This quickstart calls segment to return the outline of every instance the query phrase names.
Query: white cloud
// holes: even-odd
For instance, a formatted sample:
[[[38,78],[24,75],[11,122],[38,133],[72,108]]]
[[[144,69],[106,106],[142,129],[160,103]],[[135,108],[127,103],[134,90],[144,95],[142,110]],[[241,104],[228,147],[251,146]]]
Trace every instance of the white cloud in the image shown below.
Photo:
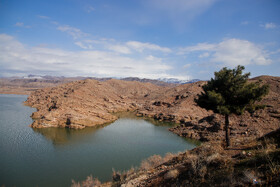
[[[271,61],[264,50],[263,50],[258,46],[253,43],[250,42],[245,40],[233,39],[228,39],[218,44],[216,48],[215,53],[213,56],[212,61],[224,63],[230,66],[243,65],[255,64],[260,65],[267,65],[271,63]]]
[[[59,23],[55,21],[53,21],[49,22],[55,25],[59,25]]]
[[[172,76],[167,73],[171,68],[171,67],[165,64],[162,59],[150,56],[148,57],[127,57],[119,55],[118,54],[104,51],[95,51],[91,50],[81,51],[70,51],[58,49],[52,49],[44,47],[32,47],[30,48],[24,45],[11,36],[4,34],[0,34],[0,74],[11,72],[19,73],[48,74],[71,76],[88,76],[111,77],[123,77],[136,76],[144,78],[158,78],[166,76]]]
[[[248,25],[250,23],[248,21],[245,21],[241,22],[241,25]]]
[[[216,45],[215,44],[201,43],[196,44],[198,45],[193,46],[189,46],[184,48],[180,48],[178,54],[184,54],[197,51],[211,51],[215,49]]]
[[[118,53],[126,54],[130,54],[131,52],[131,50],[127,47],[123,45],[109,45],[108,48],[109,49]]]
[[[232,67],[238,65],[247,65],[251,64],[262,65],[267,65],[271,63],[268,53],[259,46],[251,42],[244,40],[237,39],[231,38],[233,39],[227,39],[221,42],[216,44],[200,43],[194,46],[184,47],[186,48],[181,48],[179,54],[188,54],[194,52],[201,52],[197,57],[204,58],[209,58],[209,61],[216,63],[220,63]]]
[[[63,32],[65,32],[71,36],[74,38],[72,39],[77,39],[88,36],[89,34],[83,32],[79,29],[74,27],[72,27],[68,25],[63,25],[65,26],[58,26],[57,29]]]
[[[161,63],[162,62],[162,58],[155,57],[152,55],[150,55],[145,58],[147,61],[155,62],[157,62]]]
[[[41,15],[38,15],[39,18],[44,19],[50,19],[50,17]]]
[[[269,52],[269,55],[273,55],[278,54],[280,53],[280,49],[277,49],[277,50]]]
[[[17,27],[32,28],[30,26],[26,25],[22,22],[18,22],[14,25]]]
[[[142,51],[147,50],[160,51],[166,53],[170,53],[171,51],[171,49],[164,47],[159,46],[154,44],[148,43],[144,43],[136,41],[130,41],[125,44],[132,49],[133,49],[139,52],[144,52]]]
[[[14,25],[20,27],[24,26],[24,23],[20,22],[18,22]]]
[[[184,12],[189,11],[193,14],[197,14],[195,12],[203,10],[207,8],[216,2],[218,1],[216,0],[150,0],[156,7],[156,8],[160,9],[173,13]]]
[[[157,17],[158,15],[160,20],[165,20],[171,21],[172,24],[175,25],[176,29],[182,30],[186,29],[187,24],[192,21],[197,17],[204,13],[206,11],[215,3],[220,0],[146,0],[148,1],[144,1],[148,4],[148,6],[152,8],[150,18],[155,19],[155,14]]]
[[[210,56],[211,55],[207,52],[201,54],[200,53],[199,58],[206,58]]]
[[[166,47],[162,47],[158,45],[150,43],[145,43],[137,41],[129,41],[125,43],[120,43],[116,41],[113,39],[106,38],[102,38],[92,39],[93,37],[89,34],[82,31],[78,28],[73,27],[68,25],[60,25],[60,24],[56,22],[53,24],[57,25],[57,30],[67,33],[68,35],[72,36],[73,40],[75,40],[74,44],[78,46],[83,49],[93,49],[93,45],[91,44],[95,44],[95,46],[103,48],[103,50],[109,50],[122,54],[131,54],[133,50],[134,51],[142,53],[142,52],[147,51],[151,52],[152,51],[157,51],[165,53],[169,53],[173,51],[172,50]]]
[[[182,67],[185,68],[186,68],[186,69],[192,66],[190,65],[192,64],[186,64]]]
[[[266,29],[273,29],[277,27],[278,26],[274,23],[267,23],[264,25],[260,25]]]
[[[94,48],[90,45],[87,45],[80,41],[76,41],[78,42],[75,42],[75,46],[76,45],[82,48],[83,49],[90,49]]]
[[[94,7],[89,5],[90,6],[86,6],[86,8],[85,8],[87,13],[90,13],[96,10],[95,9]]]
[[[80,30],[80,29],[66,25],[61,25],[57,23],[55,24],[59,26],[56,28],[60,31],[65,32],[71,36],[72,36],[73,40],[75,40],[74,44],[80,47],[80,48],[88,50],[89,49],[93,49],[92,43],[93,44],[98,47],[103,49],[104,50],[109,50],[122,54],[130,54],[134,51],[142,53],[143,52],[150,52],[157,51],[165,53],[169,53],[173,51],[172,50],[166,47],[162,47],[158,45],[150,43],[145,43],[137,41],[129,41],[125,43],[119,43],[117,42],[113,39],[103,38],[95,39],[93,40],[91,35]]]

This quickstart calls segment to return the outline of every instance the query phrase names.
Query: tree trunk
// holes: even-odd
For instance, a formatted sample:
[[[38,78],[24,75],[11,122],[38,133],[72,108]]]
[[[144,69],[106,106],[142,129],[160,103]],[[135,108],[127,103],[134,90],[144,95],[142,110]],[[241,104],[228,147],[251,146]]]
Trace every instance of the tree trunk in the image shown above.
[[[226,137],[225,135],[226,139],[226,147],[229,147],[230,146],[229,131],[229,116],[227,113],[225,116],[225,133]]]

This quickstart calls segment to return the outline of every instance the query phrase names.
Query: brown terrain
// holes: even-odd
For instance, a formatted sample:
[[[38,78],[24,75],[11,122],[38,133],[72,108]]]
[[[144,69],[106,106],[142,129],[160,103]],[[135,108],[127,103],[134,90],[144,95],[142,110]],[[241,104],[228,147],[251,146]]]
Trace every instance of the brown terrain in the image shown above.
[[[131,80],[118,80],[112,79],[101,81],[90,79],[71,82],[63,84],[59,83],[56,87],[51,87],[40,89],[32,92],[25,103],[38,110],[31,115],[34,121],[31,127],[36,128],[57,127],[77,129],[109,123],[117,119],[115,112],[134,111],[137,116],[149,117],[161,121],[170,121],[179,124],[169,130],[181,136],[208,142],[195,149],[160,161],[149,159],[150,167],[141,167],[137,172],[133,171],[124,174],[114,173],[112,182],[102,185],[125,186],[178,186],[182,185],[191,186],[210,186],[205,183],[207,180],[210,184],[227,185],[251,185],[253,179],[257,176],[266,181],[267,185],[279,184],[279,178],[280,170],[278,161],[280,160],[279,156],[280,100],[280,77],[262,76],[251,79],[250,81],[259,81],[270,86],[269,94],[258,104],[267,106],[263,109],[258,110],[253,113],[245,112],[242,116],[230,115],[230,137],[232,141],[232,149],[224,149],[220,146],[224,138],[224,117],[201,108],[195,104],[194,99],[202,92],[202,87],[206,82],[202,81],[183,85],[161,86],[150,83]],[[278,143],[268,143],[263,140],[255,140],[273,131],[275,132],[274,138]],[[242,182],[237,178],[241,176],[248,181]]]
[[[170,130],[178,135],[202,141],[219,140],[224,139],[223,128],[224,119],[223,116],[201,108],[195,104],[194,99],[202,90],[202,85],[206,83],[202,81],[194,83],[181,85],[174,87],[159,86],[149,83],[144,83],[136,81],[128,81],[111,79],[103,82],[95,80],[87,79],[59,85],[55,87],[42,89],[37,90],[31,93],[26,102],[27,105],[37,108],[37,112],[33,113],[32,117],[35,121],[31,126],[35,128],[54,127],[81,128],[109,123],[118,118],[112,113],[127,111],[135,111],[138,116],[150,117],[162,121],[170,121],[180,124]],[[266,84],[270,84],[270,93],[260,102],[267,107],[253,113],[245,112],[242,116],[230,115],[230,137],[242,137],[243,139],[247,137],[259,137],[280,127],[279,125],[280,115],[280,77],[261,76],[253,79],[251,81],[261,81]],[[234,138],[236,144],[240,144],[241,139]]]
[[[26,79],[22,78],[17,77],[13,78],[0,78],[0,94],[12,94],[27,95],[31,94],[31,92],[35,91],[38,89],[50,87],[54,87],[61,84],[78,80],[83,79],[81,78],[50,78],[46,79],[28,78]]]
[[[61,84],[67,83],[80,80],[91,79],[101,81],[105,81],[113,79],[111,78],[107,78],[85,77],[61,77],[45,76],[37,78],[36,79],[36,76],[29,75],[31,76],[26,78],[18,77],[4,78],[0,78],[0,94],[12,94],[27,95],[31,94],[31,92],[44,88],[48,88],[57,86]],[[146,83],[151,83],[160,86],[173,87],[178,85],[179,84],[175,84],[167,83],[162,81],[150,79],[142,79],[135,77],[127,77],[120,80],[130,81],[134,81]]]
[[[152,93],[150,97],[151,100],[147,102],[144,106],[137,111],[138,115],[152,117],[159,120],[166,120],[173,121],[180,124],[180,125],[169,130],[181,136],[196,139],[201,141],[220,140],[224,138],[223,129],[224,120],[223,116],[201,108],[195,104],[194,99],[202,90],[202,85],[207,82],[196,82],[196,83],[181,85],[177,87],[166,90],[164,94],[159,95]],[[280,127],[280,77],[262,76],[253,79],[250,81],[259,81],[270,86],[269,94],[258,104],[266,105],[266,108],[261,110],[256,111],[253,113],[245,112],[242,116],[230,115],[230,125],[231,137],[242,137],[246,139],[246,137],[259,137]],[[235,138],[234,140],[240,140]]]
[[[35,128],[54,127],[83,128],[87,126],[95,126],[111,122],[117,119],[117,117],[111,113],[127,111],[132,111],[142,107],[148,95],[153,92],[158,92],[160,93],[167,88],[154,85],[150,83],[142,83],[134,81],[124,81],[112,79],[104,82],[101,82],[96,80],[86,79],[88,80],[83,80],[60,85],[56,87],[37,90],[31,94],[26,102],[27,105],[37,108],[37,112],[33,113],[32,117],[35,121],[31,126]]]

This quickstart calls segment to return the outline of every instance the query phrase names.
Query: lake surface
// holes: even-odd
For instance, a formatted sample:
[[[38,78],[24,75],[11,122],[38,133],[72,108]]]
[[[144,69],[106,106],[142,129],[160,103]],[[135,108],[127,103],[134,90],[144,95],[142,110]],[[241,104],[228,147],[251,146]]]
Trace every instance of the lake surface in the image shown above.
[[[22,102],[26,100],[27,96],[17,95],[0,95],[0,186],[37,186],[41,187],[48,186],[70,186],[72,178],[76,181],[85,180],[87,176],[92,175],[102,181],[107,181],[111,179],[112,167],[116,170],[127,170],[133,166],[138,167],[143,159],[155,154],[164,155],[168,152],[176,153],[188,149],[195,148],[195,144],[168,131],[169,124],[149,121],[129,115],[124,115],[118,120],[113,123],[97,128],[87,128],[80,130],[52,128],[42,129],[33,129],[27,126],[33,122],[30,116],[35,109],[23,105]]]

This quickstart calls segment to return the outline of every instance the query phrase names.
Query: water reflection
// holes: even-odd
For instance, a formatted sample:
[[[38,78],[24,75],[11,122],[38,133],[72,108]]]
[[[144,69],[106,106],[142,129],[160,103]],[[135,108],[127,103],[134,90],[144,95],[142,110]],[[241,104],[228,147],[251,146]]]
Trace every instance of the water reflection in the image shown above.
[[[78,129],[58,128],[33,128],[33,131],[42,135],[48,140],[49,140],[55,145],[69,144],[81,141],[88,138],[86,137],[91,135],[104,127],[110,125],[108,124],[104,124],[106,125],[101,125],[97,127],[90,127],[82,129]]]
[[[88,127],[83,129],[79,129],[57,128],[34,128],[33,131],[42,135],[48,140],[52,142],[53,145],[57,145],[70,144],[86,141],[90,136],[95,136],[96,133],[101,130],[105,127],[116,123],[114,122],[111,123],[104,124],[96,127]],[[126,119],[131,121],[130,122],[130,123],[134,123],[135,121],[142,122],[140,121],[145,121],[155,126],[154,127],[154,128],[159,127],[166,127],[166,128],[162,129],[156,129],[159,131],[166,131],[166,129],[167,128],[170,128],[175,126],[178,125],[172,122],[165,122],[156,120],[152,118],[148,118],[140,117],[136,116],[134,113],[130,112],[121,112],[119,113],[113,113],[119,118],[118,122],[120,119],[124,120]],[[188,142],[192,144],[199,145],[200,143],[199,141],[186,138],[182,138],[184,139]],[[152,128],[150,125],[149,129]]]

